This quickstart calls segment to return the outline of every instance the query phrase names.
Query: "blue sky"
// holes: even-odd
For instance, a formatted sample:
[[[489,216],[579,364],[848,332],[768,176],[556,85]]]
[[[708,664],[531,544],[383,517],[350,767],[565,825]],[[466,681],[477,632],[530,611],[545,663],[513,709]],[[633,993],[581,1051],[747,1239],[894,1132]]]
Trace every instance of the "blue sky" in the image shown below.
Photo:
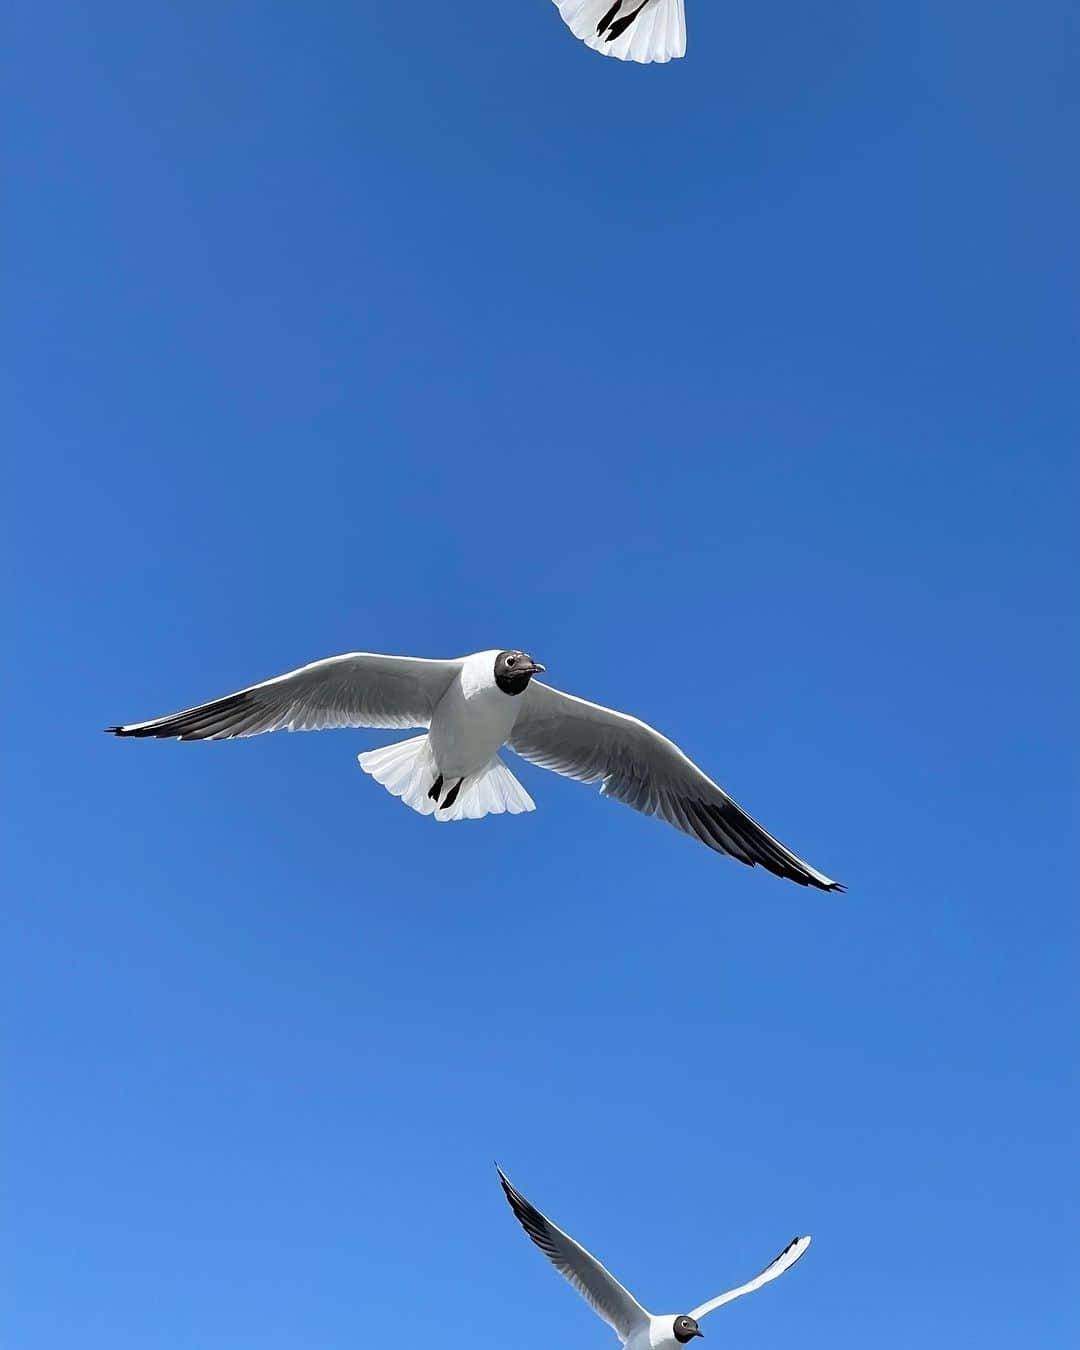
[[[1075,801],[1070,801],[1077,649],[1068,593],[1076,510],[1076,6],[969,3],[735,5],[689,0],[689,57],[666,68],[622,67],[574,43],[550,3],[16,3],[11,28],[9,463],[4,507],[9,629],[6,807],[13,900],[3,975],[9,1006],[9,1340],[27,1350],[414,1345],[540,1350],[615,1344],[518,1231],[495,1183],[496,1156],[525,1193],[600,1254],[647,1304],[676,1312],[752,1274],[797,1231],[816,1237],[800,1269],[704,1328],[731,1346],[1064,1346],[1075,1327]],[[216,745],[117,743],[101,727],[170,711],[321,656],[353,648],[438,655],[509,644],[532,650],[556,685],[636,712],[674,736],[771,830],[851,888],[847,897],[806,894],[525,764],[536,814],[443,830],[407,811],[358,771],[355,754],[390,737],[349,731]]]

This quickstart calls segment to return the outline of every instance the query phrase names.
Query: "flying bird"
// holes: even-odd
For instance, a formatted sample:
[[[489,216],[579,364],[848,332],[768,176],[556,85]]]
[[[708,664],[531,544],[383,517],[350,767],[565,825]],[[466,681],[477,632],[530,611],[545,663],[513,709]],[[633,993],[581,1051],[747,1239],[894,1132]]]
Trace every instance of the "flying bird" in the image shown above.
[[[652,1315],[587,1251],[550,1221],[515,1190],[501,1169],[497,1169],[502,1187],[512,1209],[527,1234],[599,1316],[616,1332],[626,1350],[675,1350],[704,1335],[699,1326],[700,1319],[717,1308],[741,1296],[755,1291],[787,1271],[804,1255],[811,1242],[811,1236],[797,1237],[755,1278],[700,1305],[686,1314]]]
[[[686,32],[683,0],[555,0],[561,16],[572,32],[594,50],[621,60],[630,60],[642,63],[661,63],[684,56],[686,48]]]
[[[445,821],[535,810],[533,800],[498,756],[503,745],[535,764],[584,783],[599,783],[601,793],[649,815],[656,815],[719,852],[801,884],[838,892],[844,888],[796,856],[750,817],[672,742],[636,718],[558,691],[533,679],[545,669],[521,649],[492,650],[448,661],[357,652],[325,659],[205,704],[158,719],[107,728],[115,736],[188,740],[222,740],[284,729],[292,731],[347,727],[426,728],[426,734],[359,754],[360,768],[417,812]]]

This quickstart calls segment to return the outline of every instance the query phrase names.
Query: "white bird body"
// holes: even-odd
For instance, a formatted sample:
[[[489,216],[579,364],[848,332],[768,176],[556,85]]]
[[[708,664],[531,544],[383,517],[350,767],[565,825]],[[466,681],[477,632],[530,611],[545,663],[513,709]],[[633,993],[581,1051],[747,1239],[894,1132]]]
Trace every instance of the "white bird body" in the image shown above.
[[[500,652],[492,650],[470,655],[462,660],[460,672],[452,682],[435,709],[429,728],[429,737],[436,768],[447,780],[470,777],[485,768],[509,738],[521,707],[521,698],[508,697],[495,683],[494,663]]]
[[[423,728],[424,734],[359,754],[360,768],[414,810],[442,822],[535,810],[532,799],[498,755],[504,745],[536,765],[584,783],[599,785],[601,794],[665,821],[717,851],[801,884],[832,891],[844,888],[797,856],[764,829],[672,742],[643,721],[543,685],[531,677],[544,669],[522,651],[490,649],[459,658],[439,660],[355,652],[322,660],[205,704],[163,718],[108,728],[118,736],[212,740],[245,737],[279,729],[310,730],[344,727]]]
[[[636,1330],[625,1344],[627,1350],[685,1350],[675,1336],[674,1327],[677,1314],[663,1315],[650,1314],[646,1325]]]

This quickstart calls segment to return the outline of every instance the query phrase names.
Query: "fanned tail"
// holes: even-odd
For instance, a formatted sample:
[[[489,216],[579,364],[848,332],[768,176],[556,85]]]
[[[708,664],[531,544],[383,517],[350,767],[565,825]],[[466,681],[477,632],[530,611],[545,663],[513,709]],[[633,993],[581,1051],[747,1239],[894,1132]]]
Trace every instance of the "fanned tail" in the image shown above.
[[[489,814],[517,814],[535,810],[535,805],[530,796],[497,755],[489,763],[484,770],[465,779],[453,803],[447,810],[439,809],[434,813],[437,821],[450,821],[481,818]]]
[[[426,734],[357,755],[360,768],[419,814],[435,816],[439,822],[481,818],[489,814],[518,814],[536,809],[532,799],[503,762],[496,755],[480,773],[467,777],[461,784],[448,809],[440,809],[430,791],[439,778],[429,738]],[[441,785],[439,800],[446,800],[453,786],[450,781]]]
[[[596,51],[615,58],[643,63],[657,62],[661,63],[684,56],[686,48],[684,0],[555,0],[561,16],[573,33]]]
[[[423,735],[359,754],[358,761],[362,770],[384,786],[391,793],[420,814],[429,815],[435,811],[436,803],[427,795],[437,775],[428,735]]]

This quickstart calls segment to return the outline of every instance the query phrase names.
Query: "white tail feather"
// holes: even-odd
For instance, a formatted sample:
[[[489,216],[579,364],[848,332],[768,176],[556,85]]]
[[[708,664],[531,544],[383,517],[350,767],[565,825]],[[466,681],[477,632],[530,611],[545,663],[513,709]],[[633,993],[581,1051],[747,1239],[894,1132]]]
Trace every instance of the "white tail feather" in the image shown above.
[[[435,814],[438,822],[481,818],[489,814],[517,814],[534,810],[535,805],[529,795],[502,761],[496,755],[483,771],[465,779],[454,802],[448,810],[438,809]]]
[[[436,803],[427,795],[437,775],[429,740],[426,734],[357,755],[361,769],[417,812],[427,815],[435,811]]]
[[[663,62],[684,56],[686,48],[684,0],[623,0],[611,16],[614,0],[555,0],[561,16],[573,33],[596,51],[615,58],[643,63]],[[632,14],[636,15],[624,29],[621,23]],[[603,32],[596,31],[606,18],[609,22]]]
[[[423,735],[358,755],[361,768],[394,795],[420,814],[436,816],[439,821],[478,819],[490,814],[510,813],[515,814],[535,810],[535,805],[523,787],[496,755],[480,773],[464,779],[451,807],[446,810],[438,809],[436,803],[428,794],[438,775],[428,736]],[[440,795],[444,798],[453,786],[448,782]]]

